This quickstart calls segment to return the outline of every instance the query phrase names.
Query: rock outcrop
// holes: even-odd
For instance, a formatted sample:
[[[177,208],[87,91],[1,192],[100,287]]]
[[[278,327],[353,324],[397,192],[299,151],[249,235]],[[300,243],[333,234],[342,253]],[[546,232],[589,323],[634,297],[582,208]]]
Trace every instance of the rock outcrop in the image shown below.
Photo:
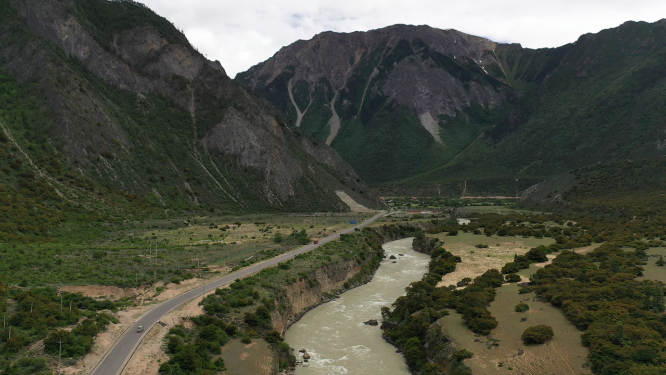
[[[302,317],[309,310],[321,304],[330,300],[345,291],[364,284],[371,280],[375,271],[384,257],[384,252],[380,244],[415,235],[415,228],[406,226],[385,226],[366,230],[365,247],[365,255],[359,258],[327,264],[290,285],[285,286],[284,291],[276,302],[281,307],[272,312],[272,324],[276,331],[283,332],[292,324]]]

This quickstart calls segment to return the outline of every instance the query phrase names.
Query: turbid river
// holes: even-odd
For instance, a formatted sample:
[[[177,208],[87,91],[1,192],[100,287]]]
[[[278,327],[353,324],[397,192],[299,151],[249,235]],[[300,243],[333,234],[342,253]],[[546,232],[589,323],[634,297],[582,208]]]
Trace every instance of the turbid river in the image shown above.
[[[396,352],[396,348],[384,341],[378,326],[364,325],[365,320],[375,319],[381,322],[380,307],[389,306],[399,297],[405,294],[405,289],[411,282],[420,280],[422,276],[426,272],[430,257],[412,250],[412,238],[387,243],[383,246],[387,255],[370,283],[351,290],[343,294],[337,299],[317,307],[309,312],[286,332],[286,341],[297,350],[305,348],[311,357],[308,363],[297,366],[296,375],[380,374],[385,375],[408,375],[409,371],[402,355]],[[392,255],[397,256],[396,263],[388,257]]]

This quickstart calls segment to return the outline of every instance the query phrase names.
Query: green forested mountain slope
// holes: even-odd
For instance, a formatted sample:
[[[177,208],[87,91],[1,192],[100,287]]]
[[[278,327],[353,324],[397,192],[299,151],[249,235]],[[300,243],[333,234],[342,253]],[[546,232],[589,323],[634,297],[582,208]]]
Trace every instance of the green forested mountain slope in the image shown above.
[[[496,51],[506,69],[509,82],[522,93],[522,98],[514,103],[505,118],[488,135],[468,148],[459,159],[420,179],[434,179],[451,178],[453,174],[462,177],[478,177],[493,169],[497,174],[513,175],[517,178],[550,176],[556,173],[596,163],[604,163],[628,159],[653,157],[665,154],[666,128],[666,41],[664,34],[666,22],[652,23],[627,23],[618,28],[591,35],[582,36],[576,43],[551,50],[526,50],[514,45],[500,45]]]
[[[51,1],[43,0],[14,1],[0,0],[0,144],[3,156],[0,162],[0,189],[24,200],[35,200],[20,206],[29,212],[36,203],[43,205],[47,217],[58,217],[74,207],[85,215],[103,213],[121,214],[181,210],[253,211],[264,210],[347,210],[336,194],[334,190],[345,190],[356,199],[368,205],[376,204],[352,168],[330,148],[303,134],[268,103],[229,79],[219,63],[206,60],[173,25],[143,6],[132,1],[76,0]],[[19,206],[6,205],[0,208],[1,215],[11,215]],[[17,229],[13,233],[18,236],[26,231]]]
[[[368,181],[397,183],[406,186],[441,184],[463,186],[457,182],[467,181],[468,193],[515,193],[517,178],[519,190],[557,173],[591,164],[662,155],[666,152],[666,81],[664,75],[666,64],[665,20],[656,23],[628,22],[617,28],[582,36],[577,42],[557,48],[532,50],[513,44],[499,44],[453,31],[432,29],[425,26],[396,26],[364,33],[339,34],[325,33],[284,48],[269,60],[237,76],[237,80],[257,90],[270,100],[281,105],[285,115],[293,117],[295,110],[285,86],[291,79],[292,95],[301,112],[307,107],[300,126],[321,138],[328,134],[307,114],[325,112],[316,101],[318,92],[338,93],[337,111],[342,123],[340,131],[331,143]],[[311,73],[317,69],[333,71],[326,77],[337,77],[339,72],[317,63],[324,57],[326,43],[332,43],[349,62],[344,66],[350,77],[339,91],[326,91],[326,79]],[[436,114],[436,132],[426,132],[425,113]],[[362,87],[366,95],[353,98],[345,93],[361,91],[353,87]],[[353,44],[357,65],[343,47]],[[365,87],[354,83],[353,77],[364,77]],[[375,45],[360,40],[383,40]],[[373,65],[373,54],[381,56]],[[353,108],[347,117],[344,108]],[[400,100],[407,96],[413,101]]]

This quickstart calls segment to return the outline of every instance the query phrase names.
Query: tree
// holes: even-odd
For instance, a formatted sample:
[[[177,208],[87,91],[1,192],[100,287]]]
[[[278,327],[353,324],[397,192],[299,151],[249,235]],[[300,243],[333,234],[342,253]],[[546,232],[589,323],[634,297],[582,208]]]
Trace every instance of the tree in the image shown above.
[[[615,257],[611,258],[610,267],[611,272],[616,273],[621,272],[622,270],[622,263],[621,263],[619,258]]]
[[[55,355],[59,354],[60,343],[62,339],[62,345],[66,345],[70,343],[70,332],[63,330],[57,330],[52,332],[49,336],[44,339],[44,348],[45,352]]]
[[[510,274],[515,273],[519,271],[519,269],[515,262],[509,262],[511,263],[507,263],[502,267],[501,272],[503,274]]]
[[[199,329],[199,337],[200,337],[207,341],[215,341],[223,345],[225,344],[228,339],[227,335],[222,329],[217,326],[213,324],[209,324]]]
[[[206,351],[198,350],[197,346],[191,345],[184,345],[182,349],[173,357],[173,362],[179,365],[179,367],[187,372],[192,372],[206,368],[207,359],[201,356]]]
[[[419,369],[426,359],[426,355],[423,349],[421,342],[418,337],[412,337],[406,342],[404,350],[406,360],[409,367],[413,369]]]
[[[244,317],[244,322],[250,326],[257,326],[259,323],[259,319],[257,315],[253,313],[246,313]]]
[[[438,367],[435,364],[431,363],[426,363],[422,368],[420,372],[421,374],[422,375],[437,375],[441,374]]]
[[[649,282],[645,287],[643,293],[644,293],[643,308],[647,310],[651,310],[657,312],[665,312],[665,306],[664,291],[661,283]]]
[[[391,312],[389,307],[384,306],[382,307],[381,308],[381,315],[383,319],[384,320],[386,321],[390,319],[390,316]]]
[[[276,331],[270,331],[265,334],[264,335],[264,339],[269,343],[274,344],[282,341],[282,338],[280,332]]]
[[[225,363],[223,359],[224,358],[219,357],[214,363],[215,366],[218,371],[225,371],[226,369]]]

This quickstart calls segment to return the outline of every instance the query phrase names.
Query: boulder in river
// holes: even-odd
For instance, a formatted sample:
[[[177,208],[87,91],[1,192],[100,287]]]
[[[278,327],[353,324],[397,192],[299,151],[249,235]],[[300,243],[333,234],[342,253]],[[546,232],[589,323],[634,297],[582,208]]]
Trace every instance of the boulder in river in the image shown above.
[[[398,324],[398,323],[390,321],[385,320],[382,322],[382,326],[381,324],[380,329],[384,330],[393,328],[397,326]]]
[[[364,323],[364,324],[373,326],[377,326],[378,325],[378,321],[374,319],[370,319],[372,320],[369,320],[365,322]]]
[[[391,255],[389,259],[397,259],[395,255]]]

